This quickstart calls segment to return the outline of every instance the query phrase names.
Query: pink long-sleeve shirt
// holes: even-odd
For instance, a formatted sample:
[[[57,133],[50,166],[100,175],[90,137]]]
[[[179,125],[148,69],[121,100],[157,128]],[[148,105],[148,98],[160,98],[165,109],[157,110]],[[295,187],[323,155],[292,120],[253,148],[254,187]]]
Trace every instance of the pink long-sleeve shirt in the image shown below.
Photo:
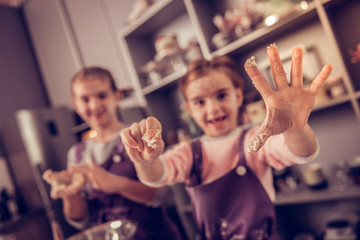
[[[258,127],[251,127],[245,136],[244,147],[245,156],[247,163],[257,176],[268,194],[271,200],[275,201],[275,190],[273,184],[273,180],[271,167],[278,170],[291,165],[307,163],[312,160],[318,155],[319,149],[309,157],[301,157],[297,156],[290,151],[285,142],[284,136],[282,134],[270,137],[262,148],[257,153],[251,153],[247,151],[247,146],[250,139],[256,134]],[[203,166],[202,171],[202,184],[209,183],[221,177],[231,170],[237,165],[239,155],[238,151],[239,137],[244,128],[239,127],[227,135],[215,138],[204,136],[200,138],[202,145]],[[174,147],[166,151],[160,158],[164,168],[163,174],[159,180],[155,182],[147,182],[142,180],[143,183],[153,187],[157,187],[165,185],[169,185],[181,182],[188,183],[190,179],[190,172],[193,165],[193,160],[191,147],[189,142],[182,142]]]

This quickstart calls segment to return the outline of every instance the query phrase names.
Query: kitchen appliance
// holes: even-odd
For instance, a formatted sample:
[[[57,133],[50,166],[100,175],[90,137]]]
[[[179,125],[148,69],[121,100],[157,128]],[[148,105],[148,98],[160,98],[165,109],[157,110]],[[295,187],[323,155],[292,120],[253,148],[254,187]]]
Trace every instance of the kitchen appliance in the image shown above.
[[[324,238],[322,239],[327,240],[355,240],[357,239],[352,225],[348,220],[344,219],[334,219],[336,220],[329,221],[325,230]]]
[[[39,226],[39,230],[47,227],[59,225],[65,236],[75,233],[75,229],[69,226],[64,219],[62,212],[62,204],[61,200],[52,200],[49,196],[50,186],[42,180],[42,174],[45,170],[50,168],[54,171],[65,169],[67,164],[67,152],[72,145],[77,142],[77,137],[70,132],[75,123],[74,113],[66,107],[58,107],[54,108],[20,110],[14,113],[8,121],[0,127],[1,141],[3,145],[4,154],[7,161],[12,179],[16,187],[24,199],[29,210],[27,215],[42,212],[43,217],[50,224],[47,226]],[[51,239],[42,234],[43,239]],[[23,219],[28,218],[23,215]]]
[[[360,185],[360,155],[355,157],[350,161],[349,166],[349,172],[352,179],[355,185]]]
[[[316,163],[312,163],[303,167],[301,171],[304,183],[311,189],[314,190],[323,189],[327,187],[328,183],[320,165],[321,164]]]

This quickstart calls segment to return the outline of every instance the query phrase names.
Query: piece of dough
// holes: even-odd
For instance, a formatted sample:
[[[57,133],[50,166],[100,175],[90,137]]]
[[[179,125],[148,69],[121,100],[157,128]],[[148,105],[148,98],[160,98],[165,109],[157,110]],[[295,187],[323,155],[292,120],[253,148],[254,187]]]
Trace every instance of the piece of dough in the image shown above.
[[[75,172],[71,172],[66,170],[58,172],[54,172],[50,169],[49,169],[44,172],[42,177],[45,181],[51,185],[51,196],[54,198],[58,198],[65,194],[73,194],[77,191],[81,189],[85,182],[85,177],[80,173]]]
[[[147,145],[149,147],[153,149],[155,149],[156,145],[158,141],[157,139],[161,132],[160,130],[157,130],[154,136],[153,136],[150,140],[149,135],[144,135],[142,138],[142,139]]]

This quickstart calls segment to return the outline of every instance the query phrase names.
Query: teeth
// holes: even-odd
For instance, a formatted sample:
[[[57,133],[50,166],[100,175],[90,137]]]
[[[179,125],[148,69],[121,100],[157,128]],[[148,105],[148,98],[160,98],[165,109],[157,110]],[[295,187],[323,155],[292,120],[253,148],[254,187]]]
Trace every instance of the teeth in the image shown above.
[[[214,123],[215,122],[222,121],[227,118],[224,116],[223,117],[215,118],[217,119],[208,120],[209,123]]]

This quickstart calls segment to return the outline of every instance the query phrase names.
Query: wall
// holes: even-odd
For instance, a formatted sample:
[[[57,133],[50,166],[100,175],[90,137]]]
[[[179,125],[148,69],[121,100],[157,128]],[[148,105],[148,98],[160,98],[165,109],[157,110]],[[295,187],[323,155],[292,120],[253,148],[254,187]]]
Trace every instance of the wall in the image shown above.
[[[7,120],[16,110],[27,108],[39,108],[49,106],[48,98],[43,85],[41,76],[38,68],[37,61],[34,55],[33,50],[30,44],[28,34],[24,24],[20,10],[13,8],[0,6],[0,81],[1,85],[0,92],[0,102],[2,103],[0,106],[0,124]]]
[[[21,109],[30,109],[48,107],[49,103],[38,67],[36,58],[34,56],[33,50],[29,41],[29,37],[23,20],[21,10],[4,6],[0,6],[0,93],[0,125],[8,121],[14,112]],[[0,145],[0,189],[5,187],[12,193],[13,187],[11,180],[1,148],[1,142]]]

